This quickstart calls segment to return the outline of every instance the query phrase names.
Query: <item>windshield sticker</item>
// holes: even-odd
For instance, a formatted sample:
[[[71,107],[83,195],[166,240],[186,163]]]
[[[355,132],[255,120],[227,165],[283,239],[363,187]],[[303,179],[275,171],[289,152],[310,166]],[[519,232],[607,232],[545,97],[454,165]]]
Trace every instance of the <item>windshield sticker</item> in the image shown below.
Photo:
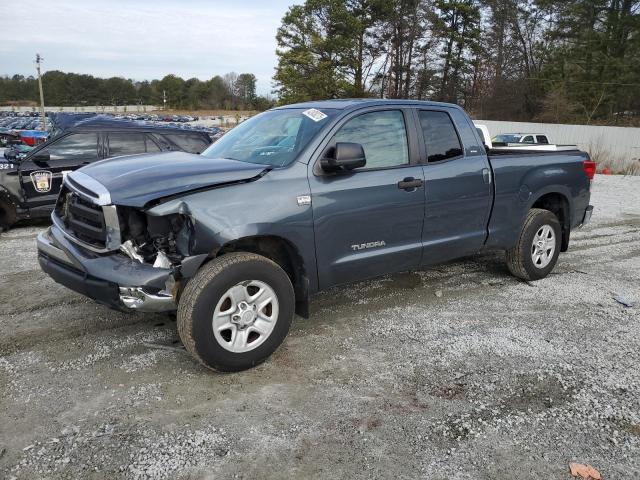
[[[313,108],[310,109],[306,110],[305,111],[301,113],[306,116],[315,122],[318,122],[327,118],[327,115],[320,111],[320,110]]]

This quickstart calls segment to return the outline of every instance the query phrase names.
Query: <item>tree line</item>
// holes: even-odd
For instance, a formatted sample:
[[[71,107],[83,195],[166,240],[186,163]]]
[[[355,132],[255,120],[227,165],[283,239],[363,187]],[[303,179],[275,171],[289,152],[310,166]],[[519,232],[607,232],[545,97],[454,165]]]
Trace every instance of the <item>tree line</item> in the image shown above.
[[[306,0],[303,5],[290,6],[277,33],[278,63],[274,80],[281,103],[315,99],[370,96],[374,97],[428,99],[461,104],[477,118],[516,121],[531,120],[565,123],[639,123],[640,116],[640,0],[369,0]]]
[[[263,110],[272,106],[273,100],[256,94],[256,78],[254,74],[248,73],[237,74],[233,72],[204,81],[194,78],[185,80],[175,75],[167,75],[160,80],[144,81],[138,82],[120,77],[100,78],[85,74],[67,73],[59,71],[48,71],[42,75],[42,79],[46,105],[64,106],[127,105],[155,105],[162,106],[165,98],[168,108],[181,109],[216,109]],[[11,77],[0,77],[0,104],[25,101],[39,102],[37,79],[30,76],[15,75]]]

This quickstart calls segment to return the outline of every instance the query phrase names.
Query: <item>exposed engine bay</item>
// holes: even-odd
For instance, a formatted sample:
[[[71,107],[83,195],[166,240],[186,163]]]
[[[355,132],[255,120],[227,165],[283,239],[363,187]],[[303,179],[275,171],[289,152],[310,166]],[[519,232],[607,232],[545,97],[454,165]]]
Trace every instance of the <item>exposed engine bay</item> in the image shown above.
[[[193,229],[193,224],[190,218],[181,214],[172,214],[164,216],[155,216],[147,214],[137,209],[128,207],[118,207],[118,215],[120,224],[122,243],[120,250],[134,260],[152,265],[158,268],[170,268],[180,264],[184,257],[189,256],[192,249]]]

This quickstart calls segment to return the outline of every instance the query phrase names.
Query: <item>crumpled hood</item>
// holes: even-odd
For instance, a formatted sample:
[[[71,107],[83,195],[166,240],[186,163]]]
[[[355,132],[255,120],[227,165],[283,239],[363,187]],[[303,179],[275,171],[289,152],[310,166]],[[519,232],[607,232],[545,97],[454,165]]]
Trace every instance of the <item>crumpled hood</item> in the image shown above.
[[[79,171],[95,179],[108,190],[113,204],[137,207],[142,207],[152,200],[215,185],[252,179],[264,172],[267,167],[235,160],[210,158],[199,155],[182,152],[165,152],[156,154],[134,155],[108,159],[83,167]]]

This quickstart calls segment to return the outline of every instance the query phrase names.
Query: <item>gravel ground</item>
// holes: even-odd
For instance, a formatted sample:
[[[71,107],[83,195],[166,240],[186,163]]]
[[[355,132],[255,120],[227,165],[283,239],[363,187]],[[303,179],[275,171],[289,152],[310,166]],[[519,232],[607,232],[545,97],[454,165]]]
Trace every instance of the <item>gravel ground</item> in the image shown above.
[[[292,478],[569,479],[568,462],[590,463],[607,479],[640,479],[640,177],[596,177],[592,200],[596,208],[592,224],[573,234],[570,250],[547,279],[529,284],[510,277],[499,254],[482,255],[419,272],[395,275],[316,295],[310,320],[297,319],[283,347],[267,362],[247,373],[215,375],[195,364],[180,345],[174,322],[165,315],[119,314],[95,304],[49,280],[37,267],[34,239],[44,225],[18,227],[0,237],[0,478]],[[624,307],[615,296],[636,306]]]

